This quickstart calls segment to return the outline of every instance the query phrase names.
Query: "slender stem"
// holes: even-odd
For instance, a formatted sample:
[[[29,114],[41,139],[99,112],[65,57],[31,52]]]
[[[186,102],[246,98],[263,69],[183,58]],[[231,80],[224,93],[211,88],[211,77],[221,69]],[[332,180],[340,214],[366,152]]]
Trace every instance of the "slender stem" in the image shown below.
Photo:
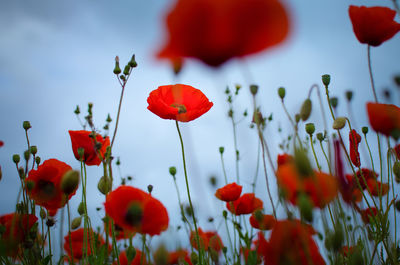
[[[63,236],[64,230],[63,232],[64,220],[65,214],[65,210],[64,206],[61,210],[61,216],[60,225],[60,229],[59,234],[60,240],[59,245],[60,243],[60,256],[63,256],[63,250],[64,252],[63,243]],[[67,204],[68,202],[68,197],[67,199]]]
[[[398,15],[400,16],[400,8],[397,2],[397,0],[392,0],[394,7]]]
[[[202,258],[203,260],[202,253],[203,255],[201,244],[200,246],[200,241],[198,231],[193,205],[191,199],[189,187],[188,180],[186,165],[185,155],[184,150],[184,146],[182,136],[179,127],[178,121],[175,121],[181,145],[182,156],[183,162],[184,172],[186,185],[189,203],[192,211],[192,216],[195,229],[196,236],[196,240],[199,251],[199,264],[202,264]]]
[[[224,163],[223,155],[222,153],[220,154],[221,160],[221,161],[223,172],[224,177],[225,181],[225,184],[228,184],[227,176]]]
[[[115,257],[116,255],[117,260],[117,264],[120,265],[119,255],[116,241],[115,232],[115,227],[114,222],[111,218],[112,237],[112,242],[114,253]]]
[[[70,222],[71,224],[70,215],[70,210],[69,201],[67,201],[67,206],[68,222],[68,235],[70,251],[71,252],[70,255],[70,264],[74,265],[74,258],[72,245],[71,230],[71,226]]]
[[[239,177],[239,151],[237,145],[237,138],[236,127],[236,123],[234,121],[233,114],[231,118],[231,119],[233,130],[234,145],[235,151],[235,159],[236,175],[237,183],[240,184]]]
[[[116,135],[118,127],[119,120],[121,107],[124,93],[126,82],[124,82],[122,86],[121,94],[118,108],[117,115],[116,123],[115,128],[112,139],[111,144],[111,149],[113,146]]]
[[[321,171],[321,167],[318,161],[315,150],[314,148],[312,135],[310,135],[310,143],[312,150],[317,166],[319,170],[320,171]]]
[[[50,226],[48,226],[48,232],[49,246],[50,263],[52,265],[52,257],[51,242],[51,237],[50,230]]]
[[[142,236],[142,251],[141,256],[140,265],[143,265],[144,263],[145,252],[146,236],[144,233]]]
[[[367,50],[368,64],[369,72],[371,83],[371,85],[375,102],[378,102],[377,96],[375,88],[374,80],[372,71],[371,60],[370,49],[370,45],[367,45]]]
[[[331,166],[328,158],[322,144],[322,141],[320,141],[320,146],[324,156],[327,162],[328,167],[329,171],[329,172],[332,176]]]

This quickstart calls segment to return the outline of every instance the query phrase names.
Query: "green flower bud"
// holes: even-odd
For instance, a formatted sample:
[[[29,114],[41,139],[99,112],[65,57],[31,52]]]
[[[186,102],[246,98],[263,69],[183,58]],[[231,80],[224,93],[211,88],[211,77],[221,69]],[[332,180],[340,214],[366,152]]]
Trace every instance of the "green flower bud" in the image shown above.
[[[25,152],[24,150],[24,158],[26,161],[30,161],[29,160],[31,154],[30,150],[26,150]]]
[[[325,138],[325,137],[323,133],[317,133],[316,136],[319,141],[323,141]]]
[[[349,90],[345,92],[346,98],[349,103],[352,99],[353,97],[353,92]]]
[[[256,95],[258,91],[258,85],[250,85],[250,91],[252,95]]]
[[[306,194],[302,194],[298,197],[297,202],[297,204],[300,210],[301,216],[308,222],[312,222],[313,218],[313,204],[312,202]]]
[[[71,229],[75,230],[76,229],[80,227],[82,218],[81,217],[81,216],[74,218],[71,223]]]
[[[103,176],[99,181],[97,186],[99,191],[103,194],[105,195],[108,194],[109,190],[110,192],[112,188],[112,183],[110,179],[107,177]]]
[[[40,208],[40,218],[44,220],[47,216],[46,211],[42,208]]]
[[[169,172],[174,178],[177,172],[176,167],[173,166],[169,168]]]
[[[31,125],[29,121],[24,121],[23,123],[23,127],[26,131],[27,130],[31,128]]]
[[[112,120],[110,114],[108,114],[106,120],[107,123],[110,123]]]
[[[128,259],[128,263],[129,265],[134,258],[135,258],[136,254],[136,250],[133,246],[129,246],[126,251],[127,259]]]
[[[77,151],[81,161],[82,159],[83,161],[84,153],[84,148],[80,147],[80,149],[79,147]]]
[[[311,113],[312,109],[312,103],[310,99],[306,99],[303,103],[300,110],[300,116],[303,121],[306,121],[309,117]]]
[[[363,128],[362,126],[362,132],[363,134],[367,134],[369,130],[368,127],[364,126]]]
[[[223,216],[226,220],[227,216],[227,211],[225,210],[223,210]]]
[[[211,185],[214,187],[216,186],[217,182],[217,178],[215,176],[211,176],[209,180]]]
[[[283,100],[285,97],[286,92],[284,87],[279,87],[278,89],[278,93],[279,97]]]
[[[135,54],[133,54],[131,58],[131,59],[128,64],[129,64],[129,66],[133,68],[137,67],[137,63],[135,59]]]
[[[41,158],[38,156],[35,157],[35,161],[37,165],[38,167],[41,161]]]
[[[335,119],[333,124],[332,127],[334,129],[339,130],[345,127],[346,123],[346,118],[344,117],[339,117]]]
[[[295,116],[295,120],[297,124],[299,122],[301,118],[300,114],[296,114]]]
[[[80,215],[83,215],[85,212],[85,206],[83,202],[82,201],[79,205],[77,210]]]
[[[30,152],[34,155],[36,155],[37,151],[38,151],[37,146],[31,146],[30,148]]]
[[[77,188],[79,184],[80,176],[78,171],[74,170],[68,170],[63,176],[61,182],[61,189],[64,193],[64,194],[68,195],[74,192]]]
[[[117,75],[121,73],[121,70],[119,64],[119,58],[120,57],[116,56],[115,61],[115,67],[113,71],[113,73]]]
[[[128,75],[129,75],[130,70],[130,66],[128,65],[126,65],[124,69],[123,74],[127,76]]]
[[[141,206],[137,203],[132,203],[129,207],[127,212],[125,216],[125,221],[129,223],[130,225],[135,226],[139,225],[141,223],[143,216],[143,210]]]
[[[74,111],[75,114],[78,115],[80,114],[80,109],[78,105],[77,105],[75,110]]]
[[[324,74],[326,75],[322,75],[322,81],[325,87],[328,87],[330,83],[331,78],[329,74]]]
[[[151,184],[147,186],[147,189],[150,194],[153,190],[153,184],[152,186]]]
[[[27,191],[31,191],[34,187],[35,186],[35,182],[31,181],[27,181],[26,183],[26,187]]]
[[[224,152],[224,147],[222,146],[218,148],[220,149],[219,150],[220,154],[223,154]]]
[[[20,161],[20,156],[18,154],[14,154],[12,158],[13,162],[16,164],[18,164]]]
[[[333,108],[336,108],[338,104],[338,98],[336,97],[331,97],[330,99],[330,103]]]
[[[296,149],[295,152],[295,164],[300,175],[300,176],[305,177],[313,176],[314,172],[308,157],[305,151],[304,150]]]
[[[307,133],[311,136],[312,136],[315,131],[315,127],[314,123],[308,123],[305,125],[305,129]]]
[[[126,79],[125,75],[120,75],[120,79],[124,81],[126,81]]]
[[[393,172],[395,175],[395,179],[398,184],[400,181],[400,162],[398,161],[396,161],[393,166]]]

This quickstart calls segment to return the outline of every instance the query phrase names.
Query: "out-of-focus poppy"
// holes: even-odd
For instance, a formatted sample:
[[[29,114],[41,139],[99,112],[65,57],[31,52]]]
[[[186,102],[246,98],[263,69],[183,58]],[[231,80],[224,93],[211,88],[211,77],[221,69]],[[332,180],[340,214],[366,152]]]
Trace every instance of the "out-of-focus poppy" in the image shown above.
[[[157,235],[168,228],[169,219],[167,211],[163,204],[149,194],[137,188],[129,186],[121,186],[109,193],[106,198],[105,207],[106,213],[114,220],[115,224],[129,231],[143,233],[141,234]]]
[[[3,147],[4,146],[4,142],[0,140],[0,147]]]
[[[250,214],[254,212],[255,210],[260,209],[263,207],[263,203],[259,198],[255,197],[255,193],[247,193],[245,194],[244,194],[236,200],[232,202],[227,202],[226,206],[229,211],[236,215]]]
[[[136,254],[132,261],[129,263],[126,251],[121,252],[119,256],[119,264],[122,265],[143,265],[147,264],[146,258],[144,254],[142,258],[142,253],[140,250],[136,249]],[[114,260],[113,265],[118,265],[118,262]],[[141,262],[143,258],[143,263],[141,263]]]
[[[287,12],[279,0],[248,0],[244,1],[238,0],[178,0],[176,4],[168,15],[166,21],[169,35],[167,42],[158,54],[159,58],[167,58],[173,61],[179,58],[186,57],[195,58],[200,60],[208,65],[217,67],[232,58],[241,57],[259,52],[276,45],[286,39],[289,31],[289,20]]]
[[[100,235],[96,233],[91,229],[88,228],[86,231],[87,235],[85,237],[87,240],[86,244],[84,241],[84,228],[79,229],[71,232],[70,237],[68,233],[64,238],[64,249],[69,257],[69,259],[72,258],[76,261],[81,260],[84,254],[85,246],[87,249],[88,255],[91,255],[92,251],[92,244],[96,249],[105,244],[104,239]],[[110,250],[111,246],[108,246],[108,250]],[[72,247],[72,253],[71,250],[71,245]]]
[[[371,219],[375,218],[375,217],[378,213],[378,209],[374,207],[370,207],[360,211],[361,217],[364,223],[369,224]]]
[[[56,159],[50,159],[43,162],[37,169],[33,169],[29,172],[28,176],[25,181],[28,193],[30,197],[34,200],[36,204],[44,207],[49,210],[49,214],[55,214],[59,208],[62,208],[66,203],[75,193],[77,186],[68,196],[62,191],[61,186],[61,182],[63,177],[66,173],[72,169],[69,165]]]
[[[361,141],[361,137],[354,129],[352,130],[351,130],[349,134],[350,150],[350,158],[354,166],[359,167],[360,167],[360,157],[358,149],[359,144]]]
[[[229,184],[228,184],[221,188],[216,190],[215,196],[219,199],[226,202],[233,201],[237,200],[239,198],[242,191],[242,186],[237,184],[234,182]]]
[[[277,162],[278,166],[281,166],[285,164],[290,163],[294,161],[294,157],[292,155],[285,153],[283,154],[279,154],[277,158]]]
[[[96,141],[94,138],[92,131],[79,130],[81,131],[70,131],[69,132],[71,140],[72,148],[74,155],[77,160],[80,160],[80,156],[78,152],[79,147],[84,149],[83,160],[85,164],[89,166],[94,165],[100,165],[104,156],[106,152],[107,147],[110,146],[110,140],[108,136],[104,138],[99,134],[96,134]]]
[[[124,229],[118,225],[114,222],[114,232],[116,240],[124,239],[128,239],[134,236],[135,236],[136,232],[130,230]],[[111,238],[112,236],[112,219],[110,218],[106,218],[108,221],[108,225],[105,221],[104,224],[105,230],[107,225],[108,228],[109,233],[108,234]]]
[[[274,225],[276,221],[276,220],[273,215],[265,214],[264,214],[260,211],[255,211],[257,212],[253,212],[249,219],[251,226],[257,229],[264,230],[271,230]]]
[[[317,245],[312,237],[314,233],[313,229],[308,226],[303,224],[298,220],[281,220],[276,222],[271,232],[268,247],[265,248],[263,255],[265,264],[270,265],[287,264],[312,265],[324,265],[325,263],[320,253]]]
[[[353,189],[357,188],[358,189],[359,187],[357,182],[357,178],[362,190],[365,190],[368,184],[368,180],[372,180],[376,181],[377,177],[379,174],[373,171],[366,168],[362,168],[361,170],[357,170],[355,175],[350,174],[346,175],[346,177],[350,185],[351,185]]]
[[[18,254],[21,249],[21,244],[24,242],[33,226],[37,221],[37,217],[32,214],[27,214],[12,213],[0,216],[0,224],[4,230],[0,238],[0,244],[3,249],[5,255],[14,257]]]
[[[382,183],[376,180],[372,179],[368,179],[367,181],[367,185],[372,196],[379,196],[379,195],[383,196],[387,194],[389,190],[389,186],[388,183]]]
[[[396,33],[400,31],[400,24],[393,20],[395,19],[396,11],[389,9],[391,8],[375,6],[377,7],[355,6],[351,5],[349,8],[349,14],[353,27],[354,32],[359,42],[373,46],[379,46],[384,42],[392,38]]]
[[[181,249],[176,251],[170,252],[168,253],[167,262],[168,265],[173,265],[184,264],[183,261],[187,263],[188,265],[192,265],[192,264],[188,251],[184,249]]]
[[[191,86],[182,84],[177,84],[173,85],[169,85],[161,86],[157,89],[151,92],[147,100],[148,104],[148,110],[149,110],[158,116],[164,119],[170,119],[183,122],[189,122],[199,117],[208,111],[213,105],[201,91]]]
[[[370,123],[372,127],[375,131],[383,134],[387,136],[396,135],[400,132],[400,108],[396,106],[391,104],[385,104],[368,102],[367,105],[367,110]]]
[[[397,144],[394,148],[397,159],[400,159],[400,144]]]
[[[209,231],[205,232],[200,228],[198,228],[198,233],[201,247],[207,251],[207,250],[211,249],[217,252],[221,251],[223,247],[223,244],[221,239],[217,232],[213,231]],[[198,248],[196,237],[196,232],[192,231],[190,235],[190,241],[192,245],[195,249],[199,249]]]

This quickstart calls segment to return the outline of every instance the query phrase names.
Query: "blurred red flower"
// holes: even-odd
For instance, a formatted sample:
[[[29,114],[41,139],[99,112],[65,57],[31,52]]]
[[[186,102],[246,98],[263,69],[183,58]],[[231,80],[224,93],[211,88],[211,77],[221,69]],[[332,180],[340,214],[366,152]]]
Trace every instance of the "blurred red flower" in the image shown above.
[[[352,130],[351,130],[349,134],[350,150],[350,157],[352,162],[354,166],[359,167],[360,167],[360,157],[358,149],[359,144],[361,141],[361,137],[354,129]]]
[[[253,212],[249,220],[252,227],[257,229],[264,230],[271,230],[276,222],[276,220],[273,215],[265,214],[260,213],[262,212]]]
[[[130,230],[124,229],[118,225],[114,222],[114,232],[116,240],[124,239],[128,239],[131,237],[135,236],[136,232]],[[112,236],[112,220],[111,218],[107,218],[108,222],[108,225],[107,225],[109,233],[108,234],[111,238]],[[106,222],[104,222],[104,229],[106,229]]]
[[[279,154],[277,158],[277,162],[278,166],[285,165],[283,164],[289,163],[294,161],[294,159],[292,155],[285,153],[283,154]]]
[[[0,140],[0,147],[4,146],[4,142]]]
[[[64,249],[69,257],[68,261],[72,257],[76,261],[82,259],[84,252],[84,248],[87,243],[87,247],[88,255],[91,255],[92,251],[92,244],[96,249],[105,244],[104,239],[100,235],[96,233],[91,229],[88,228],[86,231],[87,235],[86,236],[87,242],[85,245],[84,239],[84,227],[79,229],[71,232],[71,237],[69,237],[69,234],[64,237]],[[108,250],[110,250],[112,246],[108,246]],[[71,251],[71,246],[72,245],[72,254]],[[70,245],[70,239],[72,244]]]
[[[232,202],[227,202],[226,206],[229,211],[236,215],[240,215],[253,213],[254,211],[258,209],[262,209],[263,205],[263,203],[259,198],[255,197],[255,193],[248,193],[244,194],[236,200]]]
[[[368,179],[367,182],[367,184],[372,196],[379,196],[379,195],[383,196],[387,194],[389,190],[389,186],[388,183],[382,183],[374,179]]]
[[[119,264],[122,265],[141,265],[142,257],[142,253],[140,250],[136,249],[136,254],[132,261],[129,264],[128,259],[126,252],[126,251],[121,252],[119,256]],[[143,259],[143,265],[147,264],[146,259],[144,254]],[[114,260],[113,265],[118,265],[118,262]]]
[[[378,213],[378,209],[374,207],[370,207],[372,208],[367,208],[363,210],[360,211],[361,217],[364,223],[369,224],[371,219],[375,218],[375,217]]]
[[[323,265],[325,262],[320,253],[317,245],[311,236],[315,233],[311,226],[305,225],[298,220],[281,220],[276,222],[271,232],[269,242],[264,249],[263,257],[266,265],[290,264],[307,265]]]
[[[349,15],[353,26],[353,30],[359,42],[373,46],[379,46],[384,42],[392,38],[396,33],[400,31],[400,24],[394,21],[396,11],[389,9],[391,8],[375,6],[377,7],[353,6],[352,4],[349,8]]]
[[[170,119],[183,122],[189,122],[199,117],[208,111],[213,105],[201,91],[191,86],[182,84],[176,84],[174,85],[169,85],[161,86],[157,89],[151,92],[147,100],[148,104],[148,109],[155,114],[164,119]]]
[[[209,248],[217,252],[221,251],[223,247],[223,244],[221,239],[217,232],[213,231],[209,231],[205,232],[200,228],[198,228],[198,231],[200,243],[201,247],[207,251]],[[190,235],[190,241],[192,245],[195,249],[199,249],[198,248],[196,237],[196,232],[192,231]]]
[[[72,169],[69,165],[56,159],[50,159],[43,162],[37,169],[33,169],[29,172],[28,176],[25,180],[27,191],[30,197],[34,200],[36,204],[45,207],[49,212],[49,214],[54,215],[57,211],[57,209],[62,208],[66,203],[75,193],[76,189],[67,196],[61,189],[61,182],[64,175],[66,173]]]
[[[400,108],[394,105],[390,104],[384,104],[368,102],[367,105],[367,110],[370,123],[372,127],[375,131],[383,134],[387,136],[392,136],[400,133]]]
[[[108,194],[106,198],[106,202],[104,204],[106,213],[114,220],[115,224],[124,229],[129,231],[143,233],[141,234],[157,235],[168,228],[169,219],[167,211],[163,204],[149,194],[137,188],[129,186],[121,186]]]
[[[83,160],[85,164],[89,166],[94,165],[100,165],[104,157],[107,147],[110,146],[110,141],[108,136],[104,138],[99,134],[96,134],[96,140],[94,140],[93,133],[92,131],[87,131],[83,130],[77,131],[70,131],[69,132],[71,140],[73,152],[76,159],[80,161],[80,157],[78,153],[79,148],[84,148]]]
[[[178,59],[184,57],[196,58],[209,65],[217,67],[232,58],[241,57],[259,52],[278,44],[285,40],[289,31],[289,20],[288,15],[283,5],[277,0],[217,0],[178,0],[176,4],[167,16],[166,20],[168,31],[168,40],[157,56],[163,58],[167,58],[174,62]]]
[[[1,216],[0,217],[0,226],[4,227],[4,230],[1,235],[0,240],[0,244],[2,247],[5,255],[15,257],[22,250],[21,245],[25,240],[34,224],[37,222],[37,217],[32,214],[27,214],[11,213]]]
[[[228,184],[221,188],[216,190],[215,196],[219,199],[226,202],[233,201],[237,200],[239,198],[242,191],[242,186],[237,184],[234,182],[229,184]]]
[[[178,250],[173,252],[170,252],[168,253],[167,262],[168,265],[173,265],[184,264],[183,260],[184,261],[189,265],[192,265],[192,263],[189,255],[187,250],[183,249]]]

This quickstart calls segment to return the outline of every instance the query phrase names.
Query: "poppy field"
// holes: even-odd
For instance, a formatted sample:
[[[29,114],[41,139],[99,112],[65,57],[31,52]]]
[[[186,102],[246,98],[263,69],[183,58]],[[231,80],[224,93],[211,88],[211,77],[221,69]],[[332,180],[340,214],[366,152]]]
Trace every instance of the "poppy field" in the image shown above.
[[[68,164],[59,157],[50,157],[32,142],[32,130],[41,130],[29,121],[21,122],[24,138],[24,149],[9,155],[9,161],[1,161],[0,167],[11,163],[14,168],[14,176],[8,176],[0,169],[0,180],[11,177],[18,179],[18,193],[15,198],[15,211],[0,215],[0,264],[53,265],[57,264],[126,265],[204,265],[219,264],[240,265],[325,265],[400,264],[400,111],[398,100],[389,89],[381,96],[374,80],[374,63],[371,55],[376,47],[384,47],[386,42],[400,37],[400,8],[397,0],[388,1],[391,6],[369,6],[349,5],[346,15],[351,24],[354,38],[365,52],[368,72],[369,87],[363,89],[370,99],[356,106],[356,116],[350,111],[356,95],[350,89],[344,94],[348,112],[339,111],[337,97],[332,95],[332,83],[336,76],[325,72],[315,78],[315,84],[302,84],[306,98],[297,98],[299,107],[295,112],[287,101],[290,91],[283,87],[276,87],[271,93],[280,106],[279,110],[268,109],[260,95],[262,88],[247,72],[248,85],[227,85],[223,92],[227,109],[226,118],[232,126],[226,129],[232,134],[231,146],[220,146],[216,152],[220,161],[216,161],[220,177],[211,176],[209,180],[212,191],[212,204],[221,207],[217,214],[205,213],[196,207],[207,199],[193,196],[193,167],[188,166],[195,158],[187,143],[185,126],[204,120],[220,102],[210,98],[201,87],[180,80],[181,72],[194,61],[215,72],[234,60],[244,64],[249,56],[254,58],[284,44],[294,27],[289,4],[280,0],[176,0],[165,14],[164,25],[165,39],[154,54],[156,60],[166,63],[175,78],[170,84],[159,84],[147,95],[147,112],[172,126],[178,143],[168,154],[179,158],[179,163],[164,170],[173,189],[168,189],[156,182],[145,187],[138,185],[133,176],[122,177],[121,169],[131,157],[120,157],[114,148],[126,144],[117,140],[120,133],[126,92],[141,65],[140,54],[134,54],[128,58],[116,57],[110,64],[109,76],[116,82],[120,95],[119,100],[100,107],[116,109],[115,118],[108,114],[104,123],[99,124],[93,102],[83,106],[77,105],[73,112],[81,128],[64,128],[69,140],[70,154],[76,159],[75,164]],[[246,157],[246,140],[239,139],[238,124],[246,120],[256,140],[254,168],[242,166]],[[287,126],[279,127],[280,142],[273,141],[269,129],[275,121],[274,112],[282,112],[278,122]],[[400,90],[400,69],[386,69],[394,76],[390,82],[394,90]],[[237,99],[246,96],[250,98],[248,108],[244,111],[235,104]],[[96,198],[101,198],[95,210],[89,200],[94,197],[91,179],[96,179]],[[149,128],[138,126],[129,133],[145,136]],[[144,151],[155,152],[166,147],[161,145]],[[8,142],[0,138],[0,152]],[[355,125],[364,118],[368,123],[361,127]],[[168,194],[169,200],[159,197],[160,191]],[[139,157],[141,150],[130,151]],[[175,211],[165,206],[172,202]],[[227,156],[234,157],[231,164]],[[216,130],[213,134],[225,134]],[[200,168],[212,167],[206,164]]]

